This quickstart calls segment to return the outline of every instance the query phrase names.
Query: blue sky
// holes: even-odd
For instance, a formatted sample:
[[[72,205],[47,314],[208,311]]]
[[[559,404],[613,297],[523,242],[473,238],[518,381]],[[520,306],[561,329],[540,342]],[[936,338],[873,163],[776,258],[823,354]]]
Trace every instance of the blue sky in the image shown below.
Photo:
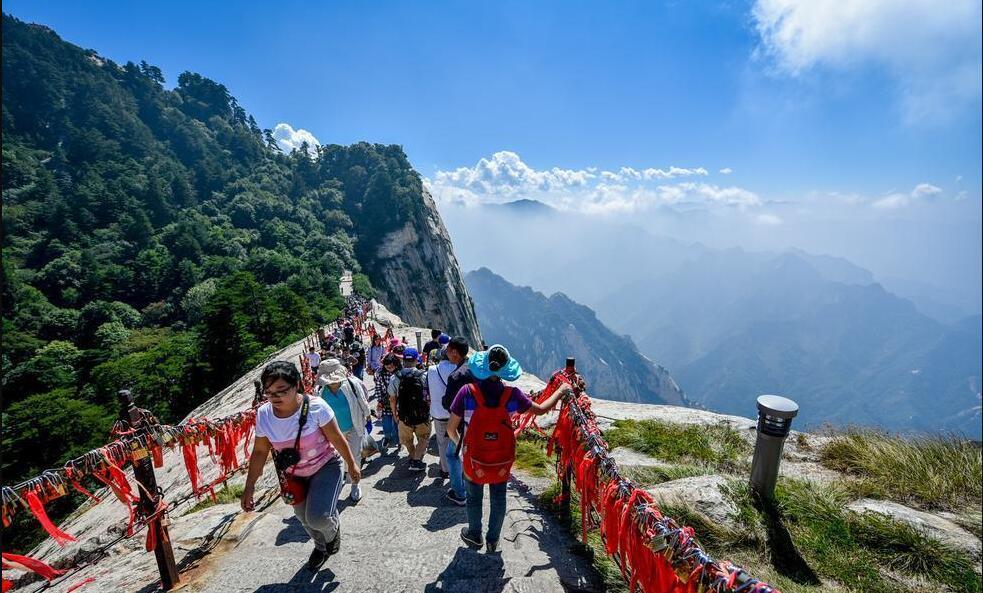
[[[185,69],[200,72],[227,85],[265,128],[283,122],[309,130],[323,142],[347,143],[363,139],[402,144],[422,173],[469,164],[500,150],[514,151],[535,168],[698,166],[735,169],[734,180],[764,192],[844,191],[885,192],[926,182],[943,187],[961,175],[965,184],[980,186],[980,96],[929,122],[905,121],[898,80],[872,59],[843,68],[816,67],[797,75],[776,72],[774,61],[764,57],[751,2],[692,3],[686,2],[500,2],[488,3],[397,2],[237,3],[205,2],[42,2],[6,1],[3,9],[23,19],[50,25],[66,39],[119,61],[144,59],[161,67],[171,82]]]
[[[709,2],[296,2],[52,2],[9,0],[3,10],[22,19],[49,25],[67,40],[119,61],[144,59],[161,67],[171,84],[184,69],[199,72],[226,85],[264,128],[282,123],[308,131],[323,144],[362,141],[402,144],[417,169],[433,183],[437,198],[458,201],[535,197],[562,207],[656,217],[660,208],[702,208],[734,216],[752,234],[770,233],[792,243],[802,227],[832,221],[822,235],[834,239],[805,246],[836,253],[837,222],[864,227],[936,224],[942,239],[957,224],[961,234],[946,254],[978,243],[981,187],[980,0],[909,0],[760,0]],[[915,246],[911,255],[930,268],[935,257],[949,258],[951,278],[979,264],[978,250],[962,262]],[[843,254],[873,267],[892,256],[895,246],[865,261],[862,229],[854,240],[860,247]]]

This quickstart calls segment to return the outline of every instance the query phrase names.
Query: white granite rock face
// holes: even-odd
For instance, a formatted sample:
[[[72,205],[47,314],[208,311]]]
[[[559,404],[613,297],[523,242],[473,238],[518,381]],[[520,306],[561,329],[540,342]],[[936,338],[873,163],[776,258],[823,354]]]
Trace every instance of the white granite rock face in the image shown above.
[[[473,347],[480,347],[481,336],[472,301],[461,275],[450,238],[430,194],[424,189],[422,197],[424,208],[419,220],[408,221],[403,227],[388,234],[379,241],[371,276],[379,298],[408,323],[420,327],[440,329],[452,336],[459,335],[465,337]],[[425,331],[424,341],[429,340],[429,331]]]
[[[727,480],[724,476],[716,475],[706,475],[679,479],[663,483],[647,489],[657,502],[667,505],[677,504],[691,506],[716,522],[734,528],[738,527],[735,520],[738,510],[731,500],[724,495],[722,489],[726,484]]]
[[[857,513],[876,513],[908,525],[927,536],[937,540],[955,549],[963,551],[978,561],[981,557],[981,541],[973,534],[946,518],[930,513],[910,508],[901,504],[889,501],[869,499],[860,499],[849,504],[848,508]]]

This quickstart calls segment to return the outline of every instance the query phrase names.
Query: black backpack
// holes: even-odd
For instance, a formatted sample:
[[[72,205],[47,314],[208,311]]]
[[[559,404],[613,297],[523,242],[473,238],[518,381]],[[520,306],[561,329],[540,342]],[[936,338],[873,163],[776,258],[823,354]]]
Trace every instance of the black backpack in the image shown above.
[[[397,409],[398,419],[406,425],[411,426],[428,422],[430,418],[429,402],[427,398],[425,382],[425,372],[417,370],[410,372],[400,372],[397,394]]]

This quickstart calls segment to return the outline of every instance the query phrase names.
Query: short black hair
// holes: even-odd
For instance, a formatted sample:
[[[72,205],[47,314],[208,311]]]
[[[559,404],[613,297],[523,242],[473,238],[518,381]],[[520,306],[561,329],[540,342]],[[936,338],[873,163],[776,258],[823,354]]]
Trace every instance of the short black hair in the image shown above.
[[[447,348],[453,350],[458,353],[463,357],[467,357],[469,350],[469,346],[467,342],[463,337],[458,336],[451,339],[448,344]]]
[[[291,362],[285,361],[274,361],[269,364],[263,369],[260,379],[264,389],[268,388],[276,380],[281,379],[287,383],[292,387],[299,387],[301,380],[301,376],[299,371],[295,365]]]
[[[442,330],[436,329],[432,329],[431,332],[431,338],[436,339],[443,333]]]

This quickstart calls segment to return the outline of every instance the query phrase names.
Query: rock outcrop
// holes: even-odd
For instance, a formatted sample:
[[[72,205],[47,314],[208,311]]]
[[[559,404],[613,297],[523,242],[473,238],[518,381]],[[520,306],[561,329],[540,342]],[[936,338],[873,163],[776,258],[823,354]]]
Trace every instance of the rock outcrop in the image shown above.
[[[928,537],[940,541],[953,548],[964,552],[978,561],[981,557],[981,540],[955,523],[939,515],[917,510],[895,502],[884,500],[879,500],[864,498],[850,503],[847,508],[859,514],[870,513],[875,513],[909,526]]]
[[[384,302],[408,324],[425,328],[441,329],[447,334],[464,336],[475,348],[481,345],[481,336],[472,300],[462,278],[449,236],[429,192],[424,187],[421,197],[424,208],[412,215],[403,226],[386,234],[379,241],[369,273],[371,279],[378,292],[378,299]]]

